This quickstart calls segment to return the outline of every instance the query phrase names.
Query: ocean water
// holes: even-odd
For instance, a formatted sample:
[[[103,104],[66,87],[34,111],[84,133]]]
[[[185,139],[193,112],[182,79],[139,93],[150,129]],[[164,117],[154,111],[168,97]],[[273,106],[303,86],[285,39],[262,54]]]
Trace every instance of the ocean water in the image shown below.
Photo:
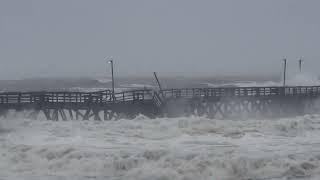
[[[112,88],[112,82],[110,78],[100,77],[93,77],[89,78],[39,78],[15,80],[0,80],[0,92],[7,91],[73,91],[81,91],[88,92],[99,91]],[[282,86],[281,78],[277,77],[263,77],[259,76],[243,77],[192,77],[163,77],[159,76],[163,89],[178,88],[200,88],[223,87],[233,86],[234,87],[271,86]],[[148,77],[119,77],[115,78],[115,87],[117,92],[127,90],[148,88],[154,89],[158,89],[158,85],[152,76]],[[300,86],[319,85],[320,81],[317,75],[306,73],[298,73],[300,74],[288,75],[287,81],[287,85],[292,86]]]
[[[207,119],[203,117],[190,117],[149,119],[141,115],[133,120],[101,121],[72,121],[56,122],[41,120],[30,120],[17,117],[10,117],[0,120],[0,179],[26,179],[30,180],[41,179],[59,180],[70,179],[86,180],[91,179],[134,180],[268,180],[310,179],[315,180],[320,179],[320,115],[308,115],[287,119],[275,119],[221,120]]]
[[[188,117],[149,119],[141,115],[132,120],[123,119],[114,121],[47,121],[43,118],[36,120],[24,119],[22,114],[12,114],[4,119],[0,119],[0,180],[40,180],[44,179],[55,180],[185,180],[320,180],[320,115],[313,114],[291,118],[269,119],[226,120],[208,119],[204,117]],[[232,81],[224,83],[202,79],[204,81],[197,81],[198,85],[202,83],[205,87],[228,86],[280,86],[281,82],[273,81]],[[54,89],[55,86],[64,87],[69,81],[56,81],[52,83],[42,84],[46,80],[28,82],[5,82],[13,85],[8,87],[4,82],[3,87],[11,89],[33,90],[30,86],[49,90]],[[108,80],[99,80],[100,85],[90,80],[73,81],[72,85],[66,87],[66,89],[91,91],[103,89]],[[320,85],[319,80],[310,76],[300,74],[287,80],[289,85]],[[150,87],[150,81],[144,80],[129,81],[124,79],[118,86],[118,90],[133,88]],[[195,85],[192,81],[188,80],[178,86],[187,87]],[[178,79],[167,81],[167,85],[175,83]]]

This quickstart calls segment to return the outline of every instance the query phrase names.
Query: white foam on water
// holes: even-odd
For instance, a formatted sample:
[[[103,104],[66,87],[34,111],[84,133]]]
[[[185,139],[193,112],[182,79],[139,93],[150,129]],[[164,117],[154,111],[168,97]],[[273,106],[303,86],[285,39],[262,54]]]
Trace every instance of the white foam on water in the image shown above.
[[[110,91],[113,89],[106,87],[98,87],[100,88],[94,87],[85,88],[83,87],[74,87],[66,89],[69,91],[84,92],[94,92],[101,91],[110,90]],[[131,89],[125,88],[115,88],[115,91],[116,93],[126,91]]]
[[[298,74],[297,74],[288,79],[288,85],[301,86],[307,86],[320,85],[320,81],[318,77],[316,75],[309,73],[300,73]]]
[[[107,83],[112,82],[112,79],[110,78],[98,77],[96,80],[101,83]]]
[[[214,88],[215,87],[268,87],[277,86],[281,86],[281,83],[272,81],[256,82],[258,81],[242,81],[238,82],[228,83],[221,84],[207,83],[203,83],[206,84],[210,87]]]
[[[0,179],[117,179],[166,180],[176,179],[181,180],[210,180],[214,179],[225,180],[272,179],[276,180],[295,179],[320,179],[320,115],[307,115],[301,117],[272,120],[268,119],[254,120],[215,120],[198,117],[191,117],[151,119],[141,116],[133,120],[125,120],[98,122],[90,121],[66,121],[56,122],[40,120],[31,120],[15,118],[0,120]]]
[[[119,85],[122,87],[129,88],[154,88],[155,86],[148,84],[140,84],[134,83],[132,84],[123,84]]]
[[[305,73],[300,73],[289,76],[286,82],[286,85],[291,86],[318,86],[320,85],[320,81],[317,75],[311,74],[312,73],[303,72]],[[226,87],[230,86],[237,87],[270,87],[274,86],[274,87],[283,85],[283,82],[265,81],[261,82],[253,81],[242,81],[238,82],[228,83],[223,84],[205,83],[203,84],[207,84],[210,87]]]

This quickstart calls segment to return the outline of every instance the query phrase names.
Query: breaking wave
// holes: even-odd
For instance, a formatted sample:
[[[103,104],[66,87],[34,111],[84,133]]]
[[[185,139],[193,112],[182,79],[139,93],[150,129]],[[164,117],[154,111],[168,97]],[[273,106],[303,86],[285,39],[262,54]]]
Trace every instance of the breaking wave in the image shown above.
[[[271,120],[267,119],[255,120],[214,120],[201,117],[148,119],[142,115],[133,120],[125,120],[98,122],[94,121],[78,121],[56,122],[49,121],[20,119],[0,119],[0,179],[114,179],[169,180],[173,179],[182,180],[192,180],[196,179],[207,180],[211,179],[227,180],[272,179],[276,180],[295,179],[320,179],[320,145],[319,141],[320,131],[320,115],[306,115],[294,118]]]
[[[309,73],[299,73],[288,77],[286,84],[289,86],[315,86],[320,85],[320,81],[318,77],[316,75]],[[210,87],[214,88],[215,87],[230,87],[228,86],[235,87],[270,87],[274,86],[274,87],[278,86],[282,86],[283,84],[282,82],[268,81],[256,82],[258,81],[241,81],[237,82],[234,82],[223,84],[203,83],[206,84]]]

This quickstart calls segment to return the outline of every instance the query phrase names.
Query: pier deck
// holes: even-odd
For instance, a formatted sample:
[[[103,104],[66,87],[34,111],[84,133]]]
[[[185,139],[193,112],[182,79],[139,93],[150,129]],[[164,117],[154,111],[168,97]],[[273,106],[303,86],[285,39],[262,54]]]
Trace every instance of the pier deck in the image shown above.
[[[43,113],[48,120],[59,120],[78,119],[87,120],[91,119],[98,120],[107,120],[123,118],[133,118],[139,114],[143,114],[151,118],[167,116],[169,117],[197,115],[198,116],[206,116],[212,118],[223,118],[258,117],[274,117],[305,114],[310,113],[319,112],[318,98],[320,95],[320,86],[295,86],[293,87],[239,87],[205,88],[171,89],[156,91],[149,89],[126,91],[113,94],[110,90],[86,93],[82,92],[8,92],[0,93],[0,115],[5,116],[9,110],[22,111],[30,111],[29,118],[37,118],[39,113]]]

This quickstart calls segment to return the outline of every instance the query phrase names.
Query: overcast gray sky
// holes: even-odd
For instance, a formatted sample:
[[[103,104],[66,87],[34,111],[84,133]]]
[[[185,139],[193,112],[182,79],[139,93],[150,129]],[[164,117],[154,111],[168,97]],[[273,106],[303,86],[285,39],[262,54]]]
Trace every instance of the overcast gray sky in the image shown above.
[[[289,58],[289,67],[292,72],[297,70],[297,60],[302,56],[306,61],[306,70],[315,72],[320,71],[320,19],[320,0],[314,0],[220,0],[49,0],[39,0],[35,1],[27,0],[0,0],[0,79],[10,79],[32,77],[63,76],[89,76],[104,75],[106,68],[105,58],[112,55],[115,59],[116,67],[116,73],[123,75],[150,75],[154,70],[162,74],[213,75],[219,74],[278,73],[281,68],[281,59],[285,57]]]

